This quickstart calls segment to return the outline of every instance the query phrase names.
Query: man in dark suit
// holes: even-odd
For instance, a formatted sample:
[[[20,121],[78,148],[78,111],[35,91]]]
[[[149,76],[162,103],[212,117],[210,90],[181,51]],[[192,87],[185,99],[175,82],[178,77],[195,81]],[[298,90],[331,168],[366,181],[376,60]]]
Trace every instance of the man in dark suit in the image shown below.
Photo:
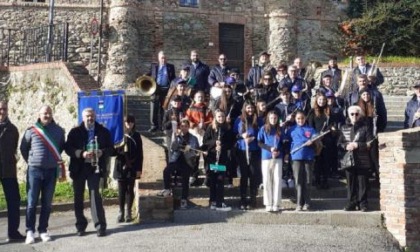
[[[371,64],[367,63],[364,55],[357,55],[356,58],[357,68],[356,66],[353,70],[351,86],[351,90],[354,91],[357,89],[358,85],[357,80],[358,82],[358,76],[362,74],[367,75],[369,83],[368,83],[371,87],[377,89],[375,88],[383,83],[384,83],[384,77],[380,71],[379,72],[379,68],[373,69],[373,67]]]
[[[163,51],[158,52],[158,63],[152,63],[151,66],[150,71],[148,75],[154,78],[156,82],[157,86],[156,91],[152,97],[150,104],[150,113],[151,127],[148,132],[154,132],[159,129],[161,129],[164,111],[162,107],[163,104],[171,83],[176,77],[175,73],[175,69],[174,65],[167,63],[165,55]]]
[[[194,95],[196,91],[203,91],[207,94],[208,94],[210,89],[210,85],[208,83],[208,77],[210,73],[210,71],[209,66],[205,64],[200,61],[198,51],[196,50],[192,50],[190,56],[191,61],[190,70],[190,77],[194,78],[196,79],[196,83],[194,87],[193,88],[193,93],[190,95],[192,96]]]

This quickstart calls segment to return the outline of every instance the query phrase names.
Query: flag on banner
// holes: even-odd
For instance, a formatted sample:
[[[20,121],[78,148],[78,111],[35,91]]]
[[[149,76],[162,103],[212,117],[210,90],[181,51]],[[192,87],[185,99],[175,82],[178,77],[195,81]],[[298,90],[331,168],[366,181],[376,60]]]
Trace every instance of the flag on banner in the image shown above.
[[[82,115],[82,111],[86,108],[91,107],[96,113],[96,121],[104,126],[111,131],[114,146],[119,146],[123,143],[124,139],[124,127],[123,120],[125,107],[124,106],[124,100],[125,94],[124,90],[106,90],[104,91],[84,91],[78,92],[78,120],[79,124],[83,122]]]

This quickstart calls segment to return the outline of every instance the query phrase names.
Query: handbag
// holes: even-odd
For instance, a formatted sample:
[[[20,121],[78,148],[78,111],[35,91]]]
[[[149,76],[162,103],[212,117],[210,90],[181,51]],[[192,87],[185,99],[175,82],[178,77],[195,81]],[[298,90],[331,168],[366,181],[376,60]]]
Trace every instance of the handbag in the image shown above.
[[[355,163],[353,151],[349,151],[347,152],[346,152],[340,161],[340,167],[337,169],[340,171],[344,171],[353,168],[355,165]]]

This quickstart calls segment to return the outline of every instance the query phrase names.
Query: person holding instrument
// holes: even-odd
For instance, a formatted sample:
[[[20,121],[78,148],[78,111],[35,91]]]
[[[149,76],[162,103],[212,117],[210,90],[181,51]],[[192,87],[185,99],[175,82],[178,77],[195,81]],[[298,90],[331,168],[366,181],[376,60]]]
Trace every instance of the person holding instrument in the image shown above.
[[[99,123],[95,121],[96,117],[95,111],[91,108],[85,108],[82,113],[83,122],[78,126],[70,130],[65,147],[65,151],[70,157],[70,164],[69,166],[70,176],[73,180],[74,200],[74,207],[76,219],[77,236],[81,236],[85,235],[85,231],[88,223],[83,211],[84,194],[86,182],[90,193],[91,213],[95,228],[96,228],[98,237],[106,236],[106,223],[105,214],[102,202],[102,198],[99,192],[99,185],[100,179],[106,172],[107,160],[110,155],[114,152],[112,140],[110,131]],[[89,145],[95,137],[98,141],[95,149],[89,151]],[[94,164],[97,158],[97,168]]]
[[[182,176],[182,184],[181,203],[180,208],[185,210],[188,206],[187,202],[189,191],[189,176],[191,171],[196,164],[197,160],[197,154],[199,154],[199,146],[198,139],[193,135],[189,133],[190,123],[188,120],[184,119],[180,121],[179,129],[174,140],[171,144],[169,155],[168,166],[163,170],[164,188],[157,196],[161,196],[166,197],[171,195],[171,176],[175,170]]]
[[[209,177],[210,191],[210,208],[219,211],[230,211],[231,207],[227,206],[224,202],[224,181],[227,169],[227,164],[229,160],[228,152],[233,146],[235,139],[229,124],[226,120],[225,112],[219,109],[215,110],[215,116],[213,122],[207,129],[204,135],[202,149],[208,152],[207,159],[207,163],[209,164],[209,168],[207,172]]]

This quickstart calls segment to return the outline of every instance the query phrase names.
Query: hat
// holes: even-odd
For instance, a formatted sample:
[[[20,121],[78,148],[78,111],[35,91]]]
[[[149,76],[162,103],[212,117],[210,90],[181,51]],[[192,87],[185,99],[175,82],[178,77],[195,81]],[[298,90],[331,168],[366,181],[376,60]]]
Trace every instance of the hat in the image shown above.
[[[325,95],[327,98],[331,98],[335,97],[334,92],[330,90],[328,91],[327,91]]]
[[[182,84],[187,84],[187,81],[181,78],[178,78],[176,81],[176,83],[177,85]]]
[[[327,77],[332,78],[332,75],[328,73],[327,73],[323,75],[322,78],[326,78]]]
[[[236,83],[236,79],[233,77],[227,77],[225,80],[226,84],[231,85]]]
[[[229,73],[233,73],[240,74],[240,72],[239,68],[231,68]]]
[[[297,85],[294,85],[291,89],[292,92],[300,92],[302,90],[301,86]]]
[[[189,71],[190,69],[190,65],[186,64],[183,64],[181,68],[183,70]]]
[[[270,54],[266,51],[264,51],[259,54],[260,57],[264,55],[269,56],[271,56],[271,54]]]
[[[417,81],[414,85],[413,87],[416,88],[420,88],[420,81]]]

